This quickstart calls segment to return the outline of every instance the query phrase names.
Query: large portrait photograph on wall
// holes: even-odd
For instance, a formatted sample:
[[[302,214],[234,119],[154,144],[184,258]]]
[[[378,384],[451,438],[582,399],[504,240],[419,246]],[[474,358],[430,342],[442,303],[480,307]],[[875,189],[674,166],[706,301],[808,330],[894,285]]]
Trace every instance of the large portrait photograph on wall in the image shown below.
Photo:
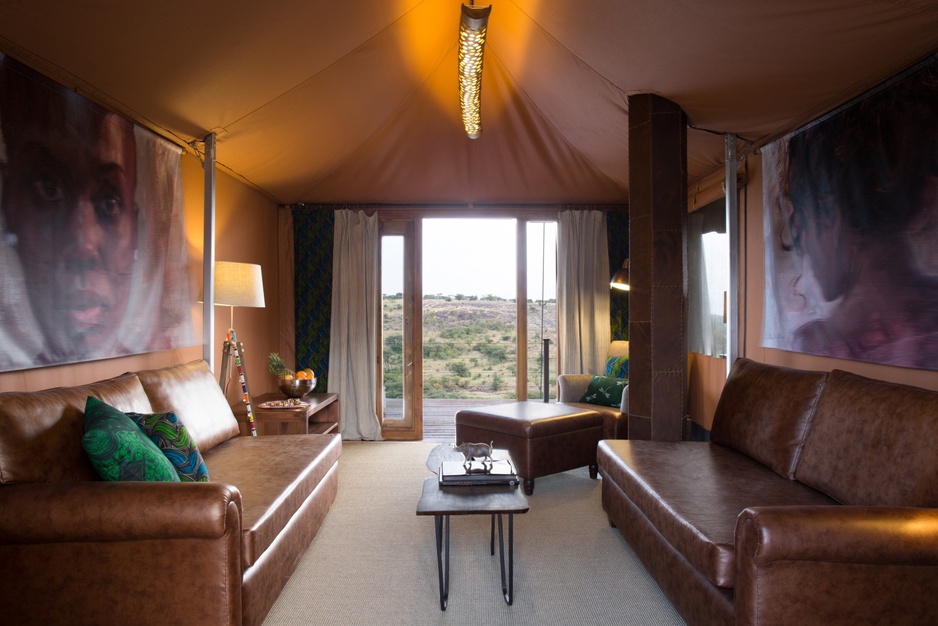
[[[763,346],[803,353],[938,371],[938,64],[933,56],[930,61],[909,71],[845,107],[763,148],[766,296]]]
[[[101,359],[192,345],[191,302],[187,278],[180,148],[52,81],[8,57],[0,56],[0,278],[0,372]]]

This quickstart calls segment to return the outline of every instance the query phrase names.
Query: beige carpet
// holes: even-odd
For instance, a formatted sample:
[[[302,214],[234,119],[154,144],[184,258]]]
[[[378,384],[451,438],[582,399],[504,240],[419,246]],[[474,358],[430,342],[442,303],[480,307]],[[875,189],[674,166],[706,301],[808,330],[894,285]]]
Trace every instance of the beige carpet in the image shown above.
[[[495,556],[489,556],[489,516],[481,515],[451,517],[451,560],[449,608],[440,611],[433,517],[414,514],[424,478],[431,476],[424,462],[436,443],[344,442],[338,496],[318,535],[266,619],[265,626],[321,624],[430,625],[682,625],[681,620],[616,530],[609,526],[600,501],[600,481],[589,479],[586,468],[537,479],[528,514],[515,515],[515,570],[513,607],[502,599],[497,544]]]

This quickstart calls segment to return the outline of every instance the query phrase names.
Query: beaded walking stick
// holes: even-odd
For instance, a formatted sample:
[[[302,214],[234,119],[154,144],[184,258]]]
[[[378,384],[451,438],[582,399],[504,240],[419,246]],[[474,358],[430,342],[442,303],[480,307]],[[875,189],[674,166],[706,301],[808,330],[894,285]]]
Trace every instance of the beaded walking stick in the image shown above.
[[[227,335],[229,340],[234,348],[235,362],[242,390],[244,403],[245,403],[251,436],[257,436],[254,416],[242,363],[241,354],[234,329],[229,327]]]

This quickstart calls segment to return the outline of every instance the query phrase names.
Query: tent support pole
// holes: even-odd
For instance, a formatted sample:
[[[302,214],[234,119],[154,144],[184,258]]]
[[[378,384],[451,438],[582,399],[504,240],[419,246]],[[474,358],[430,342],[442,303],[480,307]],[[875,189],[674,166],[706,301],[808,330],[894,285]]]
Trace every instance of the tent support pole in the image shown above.
[[[732,133],[726,133],[724,137],[725,153],[725,180],[726,220],[729,248],[729,292],[726,297],[727,315],[726,339],[727,359],[726,366],[728,375],[733,363],[739,355],[738,319],[739,301],[739,224],[737,174],[737,156],[736,135]]]
[[[214,288],[215,232],[216,150],[215,133],[208,133],[204,140],[205,147],[204,170],[204,228],[203,251],[203,307],[202,311],[203,353],[203,358],[208,364],[210,369],[214,372]]]

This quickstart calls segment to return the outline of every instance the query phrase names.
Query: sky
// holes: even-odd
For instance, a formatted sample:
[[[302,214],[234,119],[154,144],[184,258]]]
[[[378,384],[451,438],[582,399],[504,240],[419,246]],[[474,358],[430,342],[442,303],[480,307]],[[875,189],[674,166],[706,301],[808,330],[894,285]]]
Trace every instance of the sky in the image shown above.
[[[515,241],[517,224],[515,219],[442,219],[423,219],[423,294],[496,296],[512,300],[516,294],[516,262]],[[542,290],[542,259],[546,260],[547,280],[543,281],[544,299],[556,299],[555,286],[556,264],[555,256],[556,224],[546,225],[546,255],[542,255],[545,227],[539,223],[531,223],[528,227],[528,299],[540,299]],[[383,260],[382,293],[395,294],[403,291],[403,273],[399,263],[403,253],[403,239],[385,237],[383,244]]]

